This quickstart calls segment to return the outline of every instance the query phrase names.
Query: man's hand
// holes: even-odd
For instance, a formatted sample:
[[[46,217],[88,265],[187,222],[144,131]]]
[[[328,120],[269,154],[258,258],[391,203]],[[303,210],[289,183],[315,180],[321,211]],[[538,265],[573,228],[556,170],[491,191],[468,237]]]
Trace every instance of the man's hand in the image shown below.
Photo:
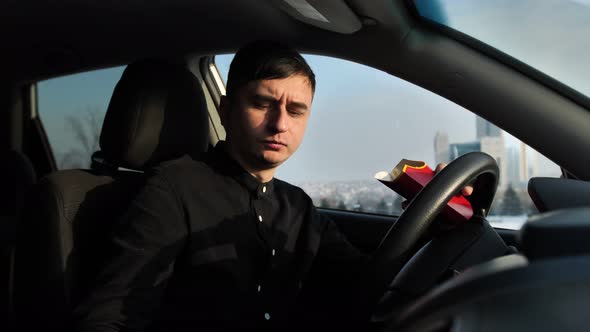
[[[473,192],[473,186],[469,185],[462,188],[461,193],[465,196],[470,196]],[[436,167],[434,171],[435,175],[448,165],[445,163],[439,163]],[[407,200],[403,200],[401,204],[402,209],[405,209],[409,203]]]

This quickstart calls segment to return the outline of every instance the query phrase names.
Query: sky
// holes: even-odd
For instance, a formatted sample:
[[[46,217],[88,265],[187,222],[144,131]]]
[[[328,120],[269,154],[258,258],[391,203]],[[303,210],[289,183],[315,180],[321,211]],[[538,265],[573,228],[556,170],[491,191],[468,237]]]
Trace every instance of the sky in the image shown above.
[[[305,56],[317,76],[317,89],[305,139],[299,151],[279,170],[278,177],[294,182],[354,180],[371,179],[375,171],[390,170],[401,158],[421,160],[434,165],[434,136],[437,131],[445,131],[449,136],[451,143],[467,142],[475,139],[475,115],[445,99],[412,84],[372,68],[342,60],[318,56]],[[559,0],[506,0],[484,1],[450,0],[439,2],[441,15],[447,24],[476,37],[590,96],[590,0],[563,1]],[[58,154],[75,145],[71,131],[64,125],[65,116],[82,114],[86,109],[97,109],[104,113],[114,87],[124,68],[119,67],[39,82],[39,112],[52,145]],[[545,158],[539,158],[542,175],[556,175],[559,169]],[[223,55],[215,59],[222,74],[226,75],[231,55]],[[509,146],[517,146],[517,140],[507,134],[505,138]]]

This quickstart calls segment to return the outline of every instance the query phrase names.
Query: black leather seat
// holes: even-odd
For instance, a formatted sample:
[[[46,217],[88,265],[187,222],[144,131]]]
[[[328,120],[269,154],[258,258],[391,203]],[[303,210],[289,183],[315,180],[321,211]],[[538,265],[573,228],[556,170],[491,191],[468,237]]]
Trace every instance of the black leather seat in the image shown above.
[[[5,174],[5,181],[3,181],[3,190],[5,195],[0,202],[0,322],[10,320],[12,315],[12,287],[13,265],[13,251],[16,237],[15,230],[21,215],[26,193],[36,181],[36,173],[29,159],[23,154],[14,150],[10,150],[2,154],[2,163],[0,163],[1,174]]]
[[[18,237],[15,265],[15,307],[19,328],[29,330],[31,325],[49,330],[62,330],[68,323],[72,310],[86,294],[101,262],[106,259],[104,250],[112,225],[120,218],[144,180],[142,171],[163,161],[177,158],[185,154],[195,155],[208,148],[208,113],[203,93],[194,75],[182,66],[155,60],[145,60],[127,66],[115,89],[107,111],[100,138],[101,158],[96,157],[94,165],[101,165],[98,169],[58,171],[40,180],[32,192]]]

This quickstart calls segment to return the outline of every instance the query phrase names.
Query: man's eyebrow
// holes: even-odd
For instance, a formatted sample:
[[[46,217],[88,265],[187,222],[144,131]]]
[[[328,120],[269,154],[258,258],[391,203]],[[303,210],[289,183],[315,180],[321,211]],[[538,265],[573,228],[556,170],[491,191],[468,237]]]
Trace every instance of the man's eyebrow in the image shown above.
[[[277,101],[276,98],[273,97],[269,95],[264,95],[256,93],[256,94],[253,95],[253,99],[255,99],[259,101],[269,102],[273,102],[273,103]]]
[[[308,106],[305,103],[293,101],[288,104],[292,107],[293,107],[304,110],[304,111],[308,110]]]
[[[257,93],[253,95],[253,99],[264,102],[269,102],[273,103],[277,102],[277,99],[269,95],[265,95]],[[291,101],[288,106],[306,110],[308,109],[308,106],[304,103],[303,102]]]

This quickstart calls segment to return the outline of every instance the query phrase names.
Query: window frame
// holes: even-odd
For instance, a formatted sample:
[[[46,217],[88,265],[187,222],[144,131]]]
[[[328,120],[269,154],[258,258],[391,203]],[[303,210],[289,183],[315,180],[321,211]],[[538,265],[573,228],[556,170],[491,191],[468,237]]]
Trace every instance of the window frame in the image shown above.
[[[196,59],[196,65],[191,65],[200,75],[203,80],[206,90],[214,103],[214,108],[208,110],[210,122],[210,136],[211,144],[214,145],[220,140],[225,139],[225,129],[221,123],[221,120],[219,114],[219,106],[221,98],[225,91],[225,82],[222,81],[221,75],[215,63],[215,55],[207,55]]]
[[[38,94],[37,81],[24,88],[24,107],[27,111],[25,117],[24,132],[25,134],[23,143],[26,154],[30,156],[37,174],[42,175],[51,173],[58,170],[54,152],[52,148],[45,128],[42,120],[39,115]]]

